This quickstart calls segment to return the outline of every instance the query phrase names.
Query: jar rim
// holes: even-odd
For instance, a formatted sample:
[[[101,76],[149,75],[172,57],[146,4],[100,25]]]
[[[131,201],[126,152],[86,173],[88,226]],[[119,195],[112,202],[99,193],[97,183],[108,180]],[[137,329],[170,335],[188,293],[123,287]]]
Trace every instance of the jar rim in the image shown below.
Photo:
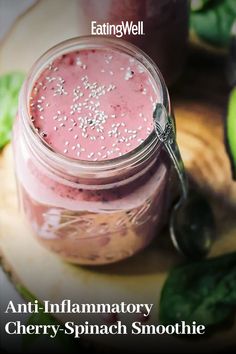
[[[59,56],[76,50],[93,49],[111,49],[121,51],[133,57],[141,63],[149,73],[157,86],[161,97],[161,102],[170,114],[170,100],[168,91],[163,76],[155,63],[146,53],[136,46],[124,40],[109,37],[87,36],[80,36],[59,43],[48,50],[35,62],[30,71],[28,77],[23,84],[20,95],[19,104],[19,111],[21,115],[26,134],[30,137],[33,146],[38,155],[39,152],[58,169],[62,166],[73,175],[77,175],[84,172],[89,173],[98,173],[126,168],[146,160],[155,148],[158,152],[163,144],[158,140],[154,129],[148,136],[138,147],[123,155],[112,159],[97,161],[90,161],[71,158],[63,155],[57,152],[48,144],[37,133],[33,124],[30,118],[29,103],[33,85],[45,67]]]

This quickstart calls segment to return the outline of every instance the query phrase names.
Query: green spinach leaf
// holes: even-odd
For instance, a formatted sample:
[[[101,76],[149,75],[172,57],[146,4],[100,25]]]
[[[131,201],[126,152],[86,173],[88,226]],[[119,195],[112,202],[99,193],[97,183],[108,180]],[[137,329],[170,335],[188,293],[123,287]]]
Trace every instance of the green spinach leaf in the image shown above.
[[[196,34],[203,40],[210,44],[221,47],[225,47],[228,46],[230,37],[230,32],[233,24],[236,19],[236,0],[215,0],[213,1],[204,1],[202,6],[199,6],[200,11],[196,11],[196,7],[192,9],[190,20],[191,27]]]
[[[20,89],[24,79],[24,74],[17,72],[6,74],[0,77],[0,149],[4,147],[9,141],[11,136],[11,131],[13,122],[16,115],[18,103],[18,97]]]
[[[160,319],[163,324],[173,324],[181,321],[185,321],[190,324],[195,321],[206,326],[218,325],[230,317],[236,308],[236,253],[226,255],[177,267],[171,272],[164,285],[161,296],[160,303]]]
[[[198,11],[202,9],[207,5],[210,5],[208,4],[214,0],[191,0],[191,11]]]

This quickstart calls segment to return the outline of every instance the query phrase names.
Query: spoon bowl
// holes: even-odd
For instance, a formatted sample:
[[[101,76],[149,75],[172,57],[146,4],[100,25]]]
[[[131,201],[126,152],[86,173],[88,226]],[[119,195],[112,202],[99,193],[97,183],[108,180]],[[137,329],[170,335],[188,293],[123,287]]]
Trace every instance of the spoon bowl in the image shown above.
[[[210,249],[214,238],[215,226],[214,217],[210,205],[204,196],[195,190],[189,191],[188,185],[189,185],[183,162],[176,140],[175,127],[173,118],[168,114],[163,104],[158,103],[153,114],[154,124],[157,137],[163,144],[175,168],[179,179],[181,190],[181,195],[171,212],[169,226],[170,234],[173,244],[178,251],[187,257],[198,258],[206,255]]]
[[[197,190],[191,189],[189,191],[187,200],[182,202],[178,207],[174,206],[171,213],[169,225],[171,239],[176,248],[185,256],[194,259],[201,258],[208,254],[215,236],[215,222],[212,210],[206,198],[199,192]]]

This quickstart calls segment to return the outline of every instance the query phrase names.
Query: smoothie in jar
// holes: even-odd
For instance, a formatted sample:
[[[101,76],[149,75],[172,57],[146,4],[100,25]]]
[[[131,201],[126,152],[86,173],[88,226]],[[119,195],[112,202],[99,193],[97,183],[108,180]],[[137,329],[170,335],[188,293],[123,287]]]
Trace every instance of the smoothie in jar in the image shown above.
[[[163,91],[161,77],[158,71],[148,69],[148,65],[154,65],[141,51],[123,41],[114,41],[110,39],[95,39],[86,37],[65,42],[44,55],[33,69],[23,88],[20,100],[19,115],[15,125],[14,134],[15,160],[21,206],[37,238],[47,247],[69,261],[81,264],[103,264],[117,261],[129,257],[148,245],[160,228],[168,202],[167,198],[170,173],[170,165],[162,146],[157,140],[153,131],[153,113],[156,103],[166,99],[169,110],[168,94]]]

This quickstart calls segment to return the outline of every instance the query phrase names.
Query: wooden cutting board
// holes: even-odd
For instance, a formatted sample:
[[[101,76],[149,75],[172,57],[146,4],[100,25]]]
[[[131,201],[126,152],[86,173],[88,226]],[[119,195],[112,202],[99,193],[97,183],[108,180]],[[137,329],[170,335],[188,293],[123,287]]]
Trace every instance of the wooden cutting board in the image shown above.
[[[170,269],[181,261],[170,243],[168,232],[164,231],[150,247],[135,257],[117,264],[98,267],[81,267],[68,264],[42,247],[32,236],[30,231],[18,212],[11,146],[7,146],[0,158],[0,248],[3,265],[11,275],[13,280],[23,285],[39,298],[59,302],[63,299],[68,298],[75,302],[110,302],[155,303],[150,322],[157,321],[160,292]],[[174,105],[177,123],[178,140],[185,164],[190,176],[209,197],[216,217],[217,225],[217,238],[212,249],[211,256],[236,250],[236,223],[235,219],[236,193],[236,183],[232,182],[230,167],[224,145],[223,127],[228,89],[223,76],[223,59],[192,53],[188,61],[184,75],[176,87],[171,89],[171,95]],[[57,1],[57,8],[51,0],[45,0],[38,3],[24,16],[18,20],[0,47],[0,73],[16,69],[28,70],[35,59],[50,46],[66,38],[85,33],[85,27],[81,28],[78,24],[83,20],[76,1],[67,2],[63,0]],[[150,351],[156,352],[157,345],[169,349],[172,344],[181,351],[197,351],[236,345],[235,327],[208,338],[192,343],[175,337],[149,336],[147,344]],[[119,336],[94,336],[90,339],[117,347],[138,349],[145,338],[136,336],[131,338],[125,337],[120,340]],[[73,315],[58,315],[61,321],[73,320],[77,322],[79,318]],[[86,318],[80,317],[80,322]]]

